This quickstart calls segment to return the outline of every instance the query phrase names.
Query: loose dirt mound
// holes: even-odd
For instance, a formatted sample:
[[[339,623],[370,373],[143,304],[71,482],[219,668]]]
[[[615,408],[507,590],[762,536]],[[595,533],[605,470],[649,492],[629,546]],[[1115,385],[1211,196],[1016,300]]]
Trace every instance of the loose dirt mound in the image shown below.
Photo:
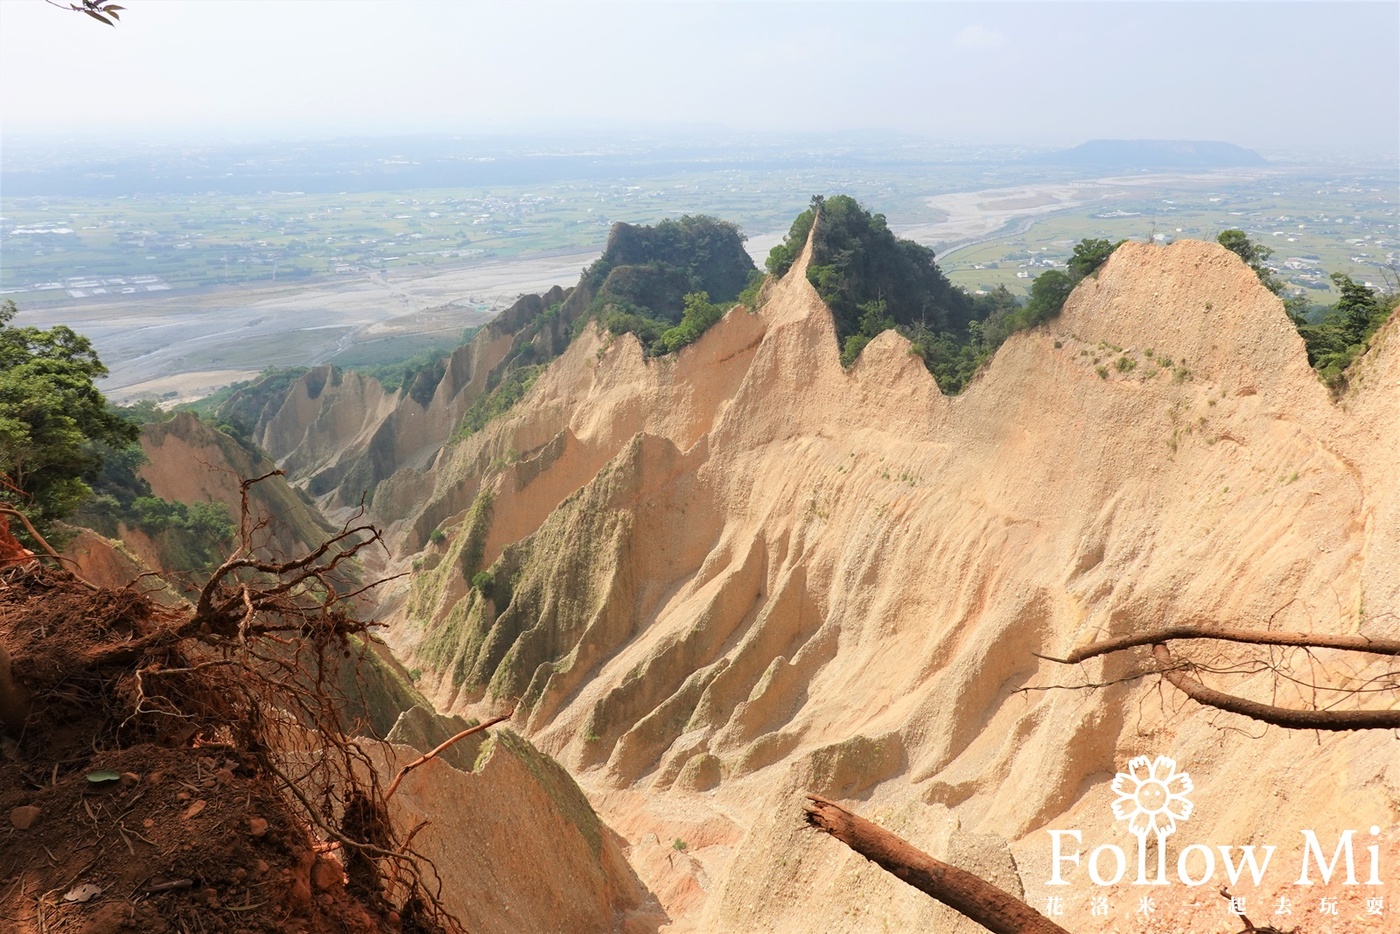
[[[150,651],[151,638],[181,619],[133,590],[94,590],[61,573],[10,568],[0,578],[0,822],[0,915],[7,930],[40,932],[140,930],[359,932],[418,929],[373,894],[348,888],[340,863],[320,850],[307,824],[289,805],[267,765],[266,750],[250,744],[248,716],[234,704],[229,661],[176,644]]]

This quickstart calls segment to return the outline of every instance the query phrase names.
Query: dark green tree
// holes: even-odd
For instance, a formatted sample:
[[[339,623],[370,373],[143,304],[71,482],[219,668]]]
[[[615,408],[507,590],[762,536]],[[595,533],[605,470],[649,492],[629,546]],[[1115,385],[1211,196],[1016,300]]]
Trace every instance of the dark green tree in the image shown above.
[[[879,332],[896,327],[909,341],[946,394],[959,393],[982,364],[1010,334],[1040,324],[1058,314],[1071,291],[1082,278],[1094,274],[1123,241],[1087,238],[1075,246],[1067,271],[1049,270],[1033,281],[1028,302],[1023,305],[1004,287],[974,297],[951,285],[936,264],[931,249],[894,236],[883,215],[866,212],[852,197],[813,197],[810,207],[795,219],[785,240],[771,251],[766,264],[771,275],[782,276],[792,267],[816,225],[808,279],[833,312],[843,364],[850,365]]]
[[[841,361],[843,366],[850,366],[858,357],[863,349],[872,339],[885,331],[897,327],[894,318],[888,314],[887,303],[880,298],[860,305],[859,330],[845,339],[842,350]]]
[[[679,324],[662,332],[661,339],[667,353],[673,352],[695,341],[710,327],[722,318],[725,310],[722,306],[709,303],[709,293],[702,291],[685,295],[683,301],[683,314]]]
[[[41,531],[54,520],[72,513],[91,492],[83,477],[100,469],[102,459],[100,444],[124,449],[136,440],[140,427],[110,409],[94,381],[108,374],[88,339],[61,325],[45,331],[34,327],[16,327],[11,324],[18,311],[12,300],[0,304],[0,467],[11,489],[4,491],[11,504],[23,510]]]
[[[1028,301],[1023,310],[1025,327],[1035,326],[1059,314],[1078,280],[1070,275],[1056,270],[1049,270],[1036,278],[1032,284]]]
[[[1346,372],[1352,363],[1366,348],[1370,339],[1389,317],[1395,306],[1395,296],[1383,297],[1370,288],[1341,273],[1333,273],[1331,277],[1342,296],[1325,317],[1314,325],[1299,321],[1298,330],[1304,340],[1310,364],[1316,369],[1324,382],[1337,393],[1346,386]]]
[[[725,309],[745,291],[757,270],[743,246],[744,236],[736,225],[704,215],[687,216],[674,220],[666,219],[651,227],[618,223],[613,226],[604,255],[584,272],[582,286],[592,294],[586,315],[614,334],[633,333],[651,355],[668,353],[667,332],[677,348],[697,338],[704,328],[697,328],[702,316],[712,324],[721,316],[710,312],[697,318],[698,308],[691,312],[689,324],[683,321],[692,295],[703,294]]]
[[[1348,276],[1341,273],[1332,273],[1330,278],[1342,294],[1333,311],[1346,342],[1353,345],[1362,343],[1383,323],[1386,312],[1374,290],[1362,284],[1357,283]]]
[[[868,321],[891,319],[894,326],[911,327],[915,325],[962,334],[971,318],[971,303],[965,292],[952,286],[937,265],[932,249],[894,235],[884,215],[865,210],[853,197],[840,195],[813,199],[812,206],[795,220],[785,241],[771,252],[767,264],[773,275],[783,275],[801,252],[814,223],[818,220],[808,278],[833,312],[842,347],[852,335],[877,336],[868,330],[866,316],[872,302],[883,302],[883,310]]]
[[[1237,255],[1255,272],[1261,283],[1273,293],[1280,294],[1285,285],[1265,263],[1273,254],[1273,250],[1266,246],[1252,242],[1243,230],[1236,229],[1227,229],[1219,234],[1217,239],[1220,244]]]
[[[789,232],[783,241],[771,249],[765,264],[768,271],[775,278],[782,278],[796,261],[806,243],[817,214],[818,206],[825,200],[820,196],[813,196],[811,207],[799,214],[790,227]]]
[[[1094,273],[1124,241],[1112,243],[1105,239],[1094,239],[1086,238],[1074,247],[1073,254],[1068,263],[1069,275],[1077,281]]]
[[[1001,343],[1010,332],[1008,321],[1021,310],[1022,304],[1003,284],[988,292],[972,296],[974,321],[969,325],[969,340],[979,350],[993,349]]]

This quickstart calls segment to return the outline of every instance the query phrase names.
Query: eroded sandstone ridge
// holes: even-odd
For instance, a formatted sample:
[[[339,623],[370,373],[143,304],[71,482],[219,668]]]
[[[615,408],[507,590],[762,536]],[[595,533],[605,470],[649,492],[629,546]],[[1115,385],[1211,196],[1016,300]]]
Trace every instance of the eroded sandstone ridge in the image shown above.
[[[1272,899],[1296,879],[1300,828],[1326,838],[1375,825],[1390,869],[1389,902],[1400,896],[1400,747],[1390,733],[1290,734],[1196,706],[1150,677],[1120,680],[1151,666],[1145,649],[1068,668],[1043,660],[1091,640],[1179,621],[1396,637],[1400,629],[1400,342],[1391,322],[1339,403],[1320,385],[1280,304],[1230,252],[1189,240],[1166,247],[1125,243],[1049,325],[1011,337],[963,395],[948,399],[894,331],[877,338],[848,372],[840,368],[830,314],[805,278],[805,257],[753,314],[739,307],[678,356],[647,360],[635,340],[584,330],[508,414],[456,445],[444,415],[427,441],[399,444],[373,486],[373,509],[417,569],[395,604],[397,649],[443,709],[479,715],[516,706],[515,724],[577,777],[607,821],[629,840],[631,861],[683,930],[962,930],[943,909],[802,826],[798,801],[808,789],[844,801],[920,845],[1041,904],[1051,895],[1047,828],[1082,828],[1085,847],[1133,840],[1112,815],[1110,781],[1134,754],[1171,755],[1194,776],[1197,809],[1171,844],[1278,843],[1281,865],[1253,895]],[[307,479],[317,424],[343,418],[361,442],[386,429],[368,389],[361,409],[323,402],[303,384],[264,423],[262,442]],[[1217,894],[1176,885],[1153,892],[1167,931],[1229,927]],[[1081,867],[1070,929],[1105,930],[1131,915],[1139,890],[1112,888],[1114,920],[1091,916]],[[1227,682],[1243,694],[1299,706],[1313,696],[1262,673]],[[1338,921],[1322,916],[1310,931],[1353,931],[1363,892],[1346,888]],[[1359,682],[1385,668],[1318,652],[1318,665]],[[1396,706],[1394,689],[1366,696],[1368,706]],[[1089,682],[1108,685],[1092,690],[1021,690]],[[1221,665],[1242,656],[1212,649]]]

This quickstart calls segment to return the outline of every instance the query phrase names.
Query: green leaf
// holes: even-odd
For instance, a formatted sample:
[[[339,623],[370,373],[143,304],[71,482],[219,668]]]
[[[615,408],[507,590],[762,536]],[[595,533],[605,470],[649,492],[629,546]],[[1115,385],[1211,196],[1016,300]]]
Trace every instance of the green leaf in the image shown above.
[[[87,773],[86,778],[88,782],[96,784],[119,781],[121,777],[119,773],[109,770],[100,770]]]

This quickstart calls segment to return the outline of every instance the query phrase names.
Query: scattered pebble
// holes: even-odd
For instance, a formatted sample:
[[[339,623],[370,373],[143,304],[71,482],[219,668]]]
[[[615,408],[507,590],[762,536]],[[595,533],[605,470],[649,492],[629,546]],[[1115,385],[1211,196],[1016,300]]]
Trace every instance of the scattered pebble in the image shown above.
[[[267,820],[263,818],[254,816],[248,819],[249,832],[254,837],[261,837],[266,834],[269,828],[269,824]]]
[[[322,890],[330,888],[343,882],[343,872],[338,862],[334,860],[322,857],[317,859],[313,865],[311,872],[311,880],[314,887]]]
[[[34,805],[27,805],[13,808],[10,813],[9,818],[13,827],[21,831],[29,829],[39,817],[42,811],[41,807]]]
[[[181,815],[183,819],[187,820],[191,819],[199,814],[205,809],[207,803],[204,799],[200,799],[193,802]]]

